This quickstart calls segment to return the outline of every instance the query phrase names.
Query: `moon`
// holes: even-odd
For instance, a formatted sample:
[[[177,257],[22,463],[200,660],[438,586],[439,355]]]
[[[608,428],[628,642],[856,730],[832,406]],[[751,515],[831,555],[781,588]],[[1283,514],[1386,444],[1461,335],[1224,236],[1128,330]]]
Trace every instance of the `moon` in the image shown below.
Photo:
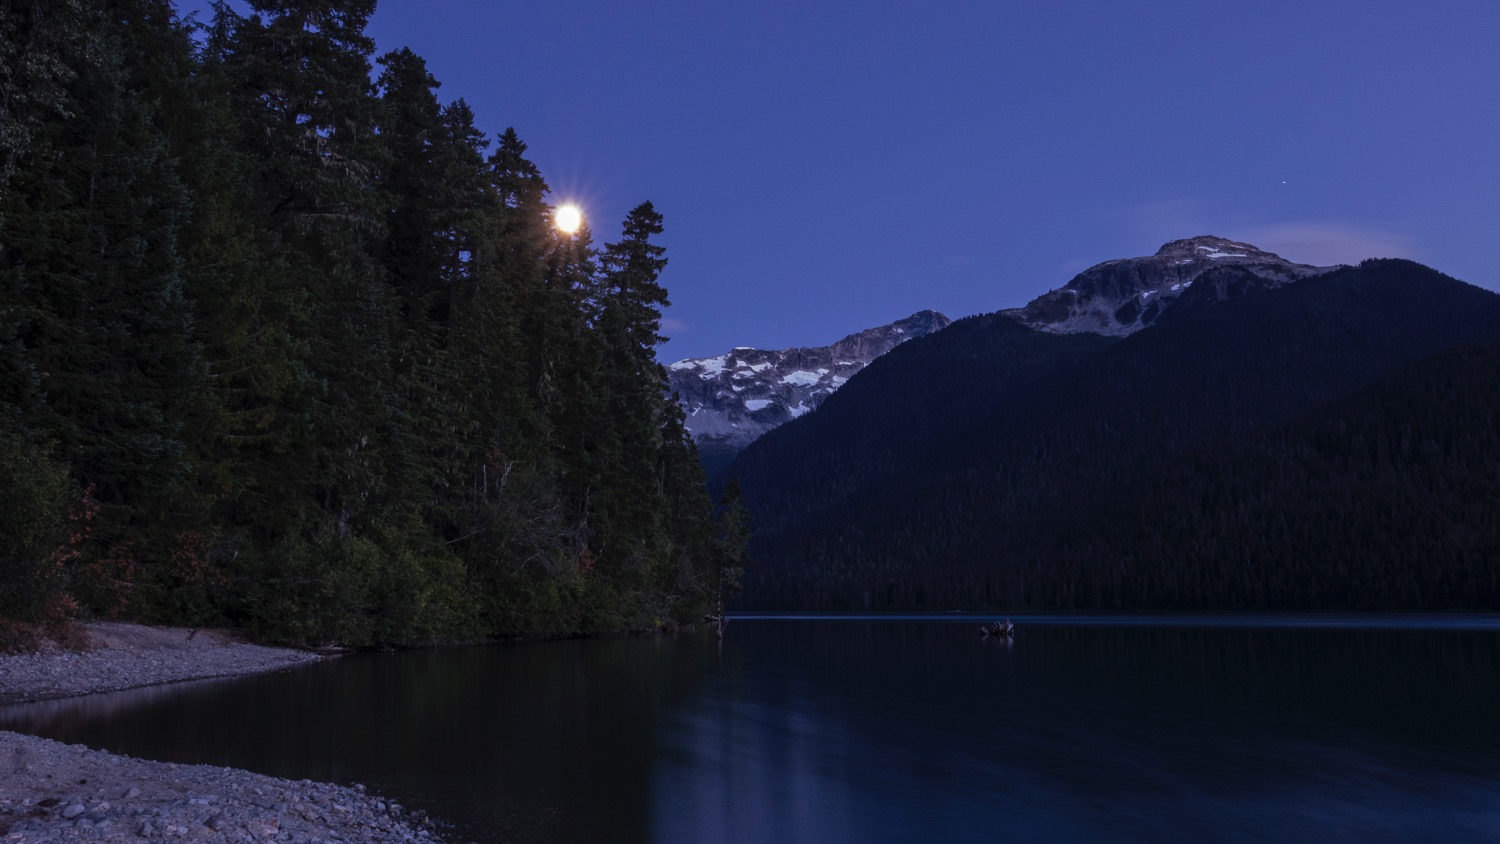
[[[582,223],[582,211],[574,204],[565,204],[555,209],[554,216],[555,224],[560,231],[570,235],[578,231]]]

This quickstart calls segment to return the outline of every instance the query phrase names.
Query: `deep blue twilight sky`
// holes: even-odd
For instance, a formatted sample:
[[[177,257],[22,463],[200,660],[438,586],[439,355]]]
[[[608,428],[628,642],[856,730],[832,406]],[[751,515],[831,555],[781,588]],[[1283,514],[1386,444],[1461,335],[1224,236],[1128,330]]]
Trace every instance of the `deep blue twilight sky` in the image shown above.
[[[1229,236],[1307,263],[1349,262],[1372,256],[1407,256],[1489,289],[1500,289],[1500,11],[1494,0],[1179,0],[790,1],[382,0],[369,28],[381,52],[407,45],[426,59],[444,100],[464,97],[491,136],[514,125],[560,201],[582,204],[598,242],[616,239],[625,211],[649,198],[666,217],[670,299],[662,361],[716,354],[738,344],[769,348],[818,344],[931,307],[956,317],[1020,305],[1098,261],[1151,253],[1168,240],[1202,234]],[[208,3],[178,0],[184,14]]]

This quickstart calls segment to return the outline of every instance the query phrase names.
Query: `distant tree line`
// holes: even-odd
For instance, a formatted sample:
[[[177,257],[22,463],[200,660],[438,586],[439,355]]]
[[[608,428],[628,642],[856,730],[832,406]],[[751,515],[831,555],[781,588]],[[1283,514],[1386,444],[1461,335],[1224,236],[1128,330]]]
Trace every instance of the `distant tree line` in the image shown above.
[[[221,4],[201,29],[180,19],[169,0],[0,0],[0,617],[34,623],[81,613],[196,625],[235,624],[270,640],[393,644],[499,635],[552,635],[669,625],[699,618],[740,553],[714,523],[697,456],[659,365],[663,217],[647,202],[630,211],[618,240],[596,248],[587,227],[568,237],[554,228],[547,184],[513,130],[489,140],[462,99],[443,104],[422,58],[403,48],[377,58],[364,29],[375,0],[252,0],[246,17]]]
[[[741,605],[769,609],[1251,610],[1488,609],[1500,607],[1500,341],[1500,297],[1407,261],[1373,261],[1296,284],[1182,312],[1126,339],[1052,335],[1027,329],[999,314],[961,320],[941,333],[906,344],[878,360],[815,411],[753,443],[728,470],[740,479],[757,530]]]

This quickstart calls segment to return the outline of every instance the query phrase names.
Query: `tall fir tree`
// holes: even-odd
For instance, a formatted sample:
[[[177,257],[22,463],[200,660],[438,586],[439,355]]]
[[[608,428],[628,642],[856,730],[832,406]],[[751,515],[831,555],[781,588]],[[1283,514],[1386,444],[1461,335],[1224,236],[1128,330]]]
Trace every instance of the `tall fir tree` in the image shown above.
[[[196,42],[167,0],[0,0],[0,464],[7,511],[0,519],[0,613],[14,618],[67,606],[63,589],[83,599],[84,611],[124,610],[155,621],[237,624],[277,641],[404,642],[493,634],[568,634],[687,621],[710,593],[705,575],[716,554],[701,472],[679,408],[661,394],[660,324],[661,219],[647,203],[630,214],[622,241],[597,252],[588,229],[566,236],[555,229],[546,183],[513,130],[499,136],[493,154],[463,100],[442,106],[424,61],[406,49],[386,55],[374,86],[366,26],[374,0],[250,0],[246,17],[220,2]]]
[[[4,189],[27,155],[47,155],[46,146],[38,147],[48,124],[76,116],[67,86],[76,76],[75,64],[84,58],[100,35],[98,9],[83,0],[0,0],[0,189]]]
[[[397,430],[389,374],[393,354],[395,302],[373,257],[385,225],[381,173],[387,158],[378,131],[378,107],[369,78],[373,42],[364,32],[374,0],[254,0],[251,16],[236,23],[227,64],[236,85],[235,105],[259,167],[255,187],[262,213],[278,238],[294,282],[307,292],[313,316],[307,359],[319,400],[314,412],[308,483],[324,509],[325,523],[315,529],[346,537],[354,524],[376,518],[385,490],[380,454]]]
[[[157,552],[186,493],[190,470],[183,433],[185,412],[200,378],[197,349],[191,338],[192,313],[184,288],[179,237],[190,205],[170,152],[159,103],[187,81],[164,68],[186,65],[188,42],[166,2],[117,0],[92,7],[91,28],[102,34],[93,42],[69,41],[79,52],[64,57],[72,75],[65,87],[68,117],[48,122],[35,135],[24,166],[5,193],[3,283],[6,312],[23,314],[10,341],[26,363],[4,389],[33,429],[44,429],[57,443],[90,507],[99,506],[99,523],[79,559],[84,565],[74,589],[98,609],[116,609]]]
[[[600,471],[615,480],[595,503],[597,543],[634,589],[660,579],[667,558],[661,521],[667,508],[660,470],[665,404],[662,395],[666,374],[656,359],[655,347],[664,340],[660,334],[660,309],[670,304],[658,280],[666,264],[665,249],[651,240],[664,231],[662,217],[648,201],[636,207],[625,217],[622,240],[607,244],[602,254],[596,325],[602,356],[598,437],[602,442],[597,459]]]

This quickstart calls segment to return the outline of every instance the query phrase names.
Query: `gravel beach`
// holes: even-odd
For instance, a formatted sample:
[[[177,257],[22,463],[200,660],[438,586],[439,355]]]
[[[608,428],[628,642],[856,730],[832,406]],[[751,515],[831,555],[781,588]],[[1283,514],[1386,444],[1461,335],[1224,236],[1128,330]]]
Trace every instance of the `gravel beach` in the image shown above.
[[[43,700],[140,687],[184,680],[243,675],[295,666],[320,659],[319,655],[301,651],[248,644],[218,631],[163,628],[112,622],[94,622],[83,625],[93,648],[73,653],[53,647],[33,654],[0,655],[0,704]]]
[[[284,780],[230,768],[151,762],[0,730],[0,841],[37,842],[92,841],[121,842],[188,840],[218,842],[437,842],[441,840],[423,815],[365,793],[363,787]],[[222,633],[111,623],[85,625],[94,648],[84,652],[51,651],[0,657],[0,703],[43,700],[188,680],[276,670],[320,659],[316,654],[246,644]]]

